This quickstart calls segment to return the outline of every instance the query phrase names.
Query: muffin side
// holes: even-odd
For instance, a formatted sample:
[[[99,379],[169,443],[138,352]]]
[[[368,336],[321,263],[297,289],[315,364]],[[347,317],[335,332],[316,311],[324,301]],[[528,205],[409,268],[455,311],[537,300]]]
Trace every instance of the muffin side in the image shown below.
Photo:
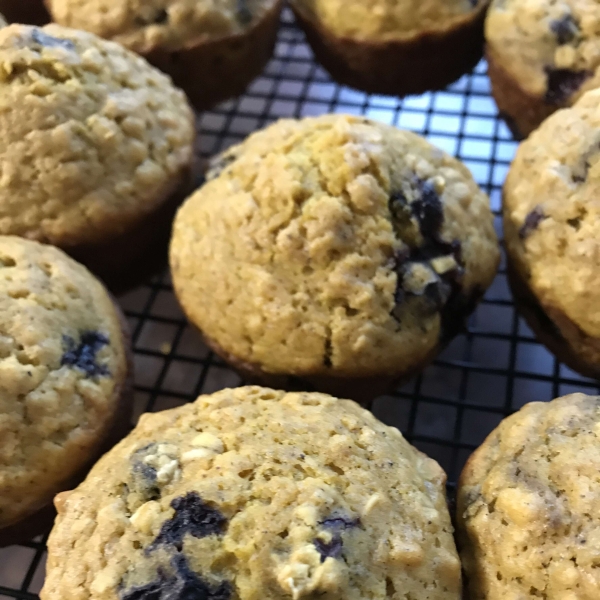
[[[22,523],[47,506],[55,494],[83,478],[86,469],[126,431],[131,407],[131,364],[127,328],[120,312],[102,285],[83,267],[53,247],[11,236],[0,236],[0,277],[2,312],[0,328],[0,362],[3,414],[0,424],[0,542],[5,543],[27,527]]]
[[[98,463],[86,481],[75,491],[57,498],[59,517],[49,540],[48,574],[41,598],[123,600],[153,593],[158,597],[179,594],[181,590],[205,590],[206,597],[228,599],[303,597],[322,595],[332,599],[360,600],[389,598],[400,590],[409,592],[415,600],[458,600],[460,596],[460,566],[455,551],[445,497],[445,475],[438,465],[410,446],[396,429],[386,427],[354,403],[319,394],[292,394],[256,387],[221,391],[171,411],[143,416],[134,432]]]

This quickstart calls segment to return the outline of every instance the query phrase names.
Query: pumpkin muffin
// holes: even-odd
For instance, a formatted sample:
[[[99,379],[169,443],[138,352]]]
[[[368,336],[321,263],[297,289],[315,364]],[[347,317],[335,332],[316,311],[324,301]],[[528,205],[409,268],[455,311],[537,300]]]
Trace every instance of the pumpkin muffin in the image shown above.
[[[600,86],[600,4],[595,0],[493,0],[487,17],[485,29],[489,70],[493,93],[499,109],[517,137],[526,137],[542,123],[544,119],[560,108],[571,106],[587,91]]]
[[[173,86],[169,79],[142,59],[115,43],[103,40],[91,34],[53,25],[42,28],[12,24],[0,32],[0,233],[22,236],[58,246],[87,266],[115,291],[133,285],[166,260],[166,249],[172,217],[180,202],[190,191],[196,122],[184,94]]]
[[[470,459],[463,472],[459,486],[457,523],[463,565],[466,576],[469,600],[514,600],[528,598],[542,598],[546,600],[596,600],[600,586],[598,559],[600,551],[600,442],[600,397],[574,394],[546,403],[530,403],[502,422]]]
[[[246,377],[276,387],[321,390],[364,401],[388,390],[393,383],[422,369],[460,329],[495,276],[499,253],[488,197],[478,188],[466,167],[415,134],[357,117],[329,115],[322,117],[279,121],[217,158],[208,173],[207,183],[188,199],[177,214],[169,255],[175,292],[189,320],[202,331],[208,344]]]
[[[83,267],[56,248],[13,236],[0,236],[0,545],[26,540],[50,524],[53,514],[51,503],[54,495],[77,484],[95,460],[121,437],[128,429],[131,406],[131,370],[129,358],[129,340],[121,313],[103,286]]]
[[[304,30],[316,56],[336,81],[367,92],[403,96],[443,88],[473,68],[481,58],[483,49],[483,21],[489,0],[398,0],[391,2],[384,0],[291,0],[291,5],[297,19]]]
[[[136,429],[96,465],[84,483],[72,492],[61,494],[56,501],[59,515],[49,540],[49,556],[42,600],[165,600],[169,599],[266,600],[325,598],[332,600],[460,600],[461,583],[460,565],[455,548],[445,495],[445,475],[439,465],[408,444],[398,430],[384,425],[354,403],[320,394],[283,392],[248,386],[200,397],[196,402],[166,412],[143,415]]]
[[[591,377],[600,378],[600,313],[597,308],[600,301],[600,273],[598,266],[600,251],[600,89],[586,93],[574,107],[561,110],[550,117],[519,147],[504,187],[504,227],[510,281],[516,304],[539,339],[562,361],[574,370]]]
[[[140,54],[173,78],[175,84],[186,91],[191,101],[198,110],[204,110],[223,100],[242,94],[250,82],[261,73],[272,54],[278,28],[282,0],[154,0],[147,2],[136,0],[45,0],[54,20],[63,25],[90,31],[102,37],[113,40]]]

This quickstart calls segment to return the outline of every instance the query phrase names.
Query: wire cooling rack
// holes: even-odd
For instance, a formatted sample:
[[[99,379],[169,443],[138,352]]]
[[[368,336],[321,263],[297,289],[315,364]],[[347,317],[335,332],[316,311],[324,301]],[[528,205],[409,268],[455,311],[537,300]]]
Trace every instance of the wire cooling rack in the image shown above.
[[[581,377],[557,361],[534,337],[512,305],[503,261],[498,276],[470,321],[467,333],[455,339],[434,364],[407,385],[375,401],[373,411],[384,422],[397,426],[412,443],[437,460],[448,473],[451,492],[465,460],[502,418],[530,401],[545,400],[576,391],[598,393],[598,383]],[[301,31],[296,27],[290,12],[285,10],[274,58],[244,96],[199,116],[200,142],[200,155],[211,156],[267,124],[282,117],[300,117],[333,112],[359,114],[424,135],[436,145],[461,159],[471,170],[479,185],[490,194],[499,234],[501,187],[517,145],[502,121],[498,117],[483,61],[473,72],[444,91],[401,99],[363,94],[334,84],[325,71],[316,63]],[[132,329],[136,366],[135,417],[146,411],[162,410],[193,400],[199,395],[242,383],[239,377],[211,353],[185,321],[172,292],[168,272],[120,299]],[[35,600],[44,580],[45,536],[29,543],[0,550],[0,600],[12,599]]]

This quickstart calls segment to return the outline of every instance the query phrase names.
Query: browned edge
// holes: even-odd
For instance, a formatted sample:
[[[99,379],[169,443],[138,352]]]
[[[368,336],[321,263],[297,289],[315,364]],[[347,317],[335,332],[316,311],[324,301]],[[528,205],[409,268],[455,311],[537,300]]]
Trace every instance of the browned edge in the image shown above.
[[[474,67],[483,55],[483,26],[488,3],[484,2],[471,20],[447,32],[426,32],[407,40],[388,40],[379,42],[336,36],[299,9],[295,1],[290,4],[297,20],[304,30],[307,38],[318,60],[337,82],[371,93],[405,96],[444,88]]]
[[[0,0],[0,11],[9,23],[22,23],[36,25],[44,25],[50,21],[50,16],[44,5],[43,0]]]
[[[113,418],[108,421],[95,449],[91,450],[92,458],[74,475],[56,486],[56,493],[76,487],[87,475],[89,471],[99,458],[109,450],[131,430],[131,418],[133,406],[134,377],[133,370],[133,357],[129,327],[125,317],[115,299],[111,297],[121,327],[122,341],[125,351],[127,364],[125,377],[122,383],[115,388],[114,394],[118,399]],[[27,541],[49,529],[52,525],[56,516],[56,512],[52,502],[53,498],[50,498],[45,505],[31,515],[10,526],[0,529],[0,548]]]
[[[519,84],[499,63],[494,57],[493,53],[488,46],[486,50],[486,58],[488,65],[488,73],[491,83],[492,93],[497,105],[501,116],[516,139],[521,140],[525,138],[531,133],[549,116],[562,106],[546,103],[543,97],[526,92]]]
[[[213,40],[204,40],[190,43],[184,48],[172,51],[160,48],[156,48],[144,54],[145,58],[156,67],[171,76],[175,84],[186,92],[191,102],[198,111],[207,110],[219,102],[242,94],[251,81],[255,79],[262,71],[272,55],[276,40],[283,0],[277,0],[273,8],[251,27],[242,33]]]
[[[587,335],[563,313],[550,316],[537,299],[535,295],[525,280],[510,261],[507,266],[507,278],[515,301],[515,305],[539,340],[562,362],[578,373],[596,379],[600,379],[600,365],[587,362],[562,335],[561,328],[557,323],[557,315],[564,324],[568,323],[569,328],[577,332],[581,345],[600,347],[600,341]]]

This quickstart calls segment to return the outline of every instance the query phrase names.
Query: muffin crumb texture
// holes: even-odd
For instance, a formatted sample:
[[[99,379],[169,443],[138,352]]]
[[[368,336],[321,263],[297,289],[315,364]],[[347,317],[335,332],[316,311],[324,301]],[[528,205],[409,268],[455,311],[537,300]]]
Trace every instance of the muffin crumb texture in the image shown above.
[[[597,598],[600,581],[598,558],[600,551],[600,397],[575,394],[547,403],[532,403],[504,421],[470,460],[462,476],[458,497],[463,565],[466,573],[471,600],[515,600],[523,598],[543,598],[547,600],[591,600]]]
[[[127,370],[123,336],[119,319],[111,300],[101,285],[82,267],[54,248],[13,237],[0,236],[0,440],[0,530],[51,501],[52,495],[91,458],[116,410]]]
[[[445,497],[445,477],[439,465],[409,445],[397,430],[383,425],[356,404],[321,394],[287,393],[248,386],[200,397],[195,403],[166,412],[143,416],[136,430],[96,465],[87,480],[70,494],[59,497],[59,516],[49,542],[48,576],[42,593],[43,600],[123,600],[200,598],[214,600],[328,598],[332,600],[396,599],[460,600],[460,574]]]
[[[341,116],[327,116],[296,121],[285,119],[252,136],[214,161],[205,185],[182,206],[176,219],[170,254],[175,291],[191,321],[226,354],[271,373],[360,377],[383,373],[394,375],[422,364],[438,346],[451,338],[494,277],[499,251],[488,201],[463,165],[414,134],[360,118]]]
[[[66,247],[97,242],[121,234],[160,205],[181,181],[191,165],[194,135],[193,116],[183,93],[172,86],[169,79],[140,58],[116,44],[102,40],[93,35],[53,25],[40,28],[21,25],[12,25],[0,30],[0,233],[24,236]]]

